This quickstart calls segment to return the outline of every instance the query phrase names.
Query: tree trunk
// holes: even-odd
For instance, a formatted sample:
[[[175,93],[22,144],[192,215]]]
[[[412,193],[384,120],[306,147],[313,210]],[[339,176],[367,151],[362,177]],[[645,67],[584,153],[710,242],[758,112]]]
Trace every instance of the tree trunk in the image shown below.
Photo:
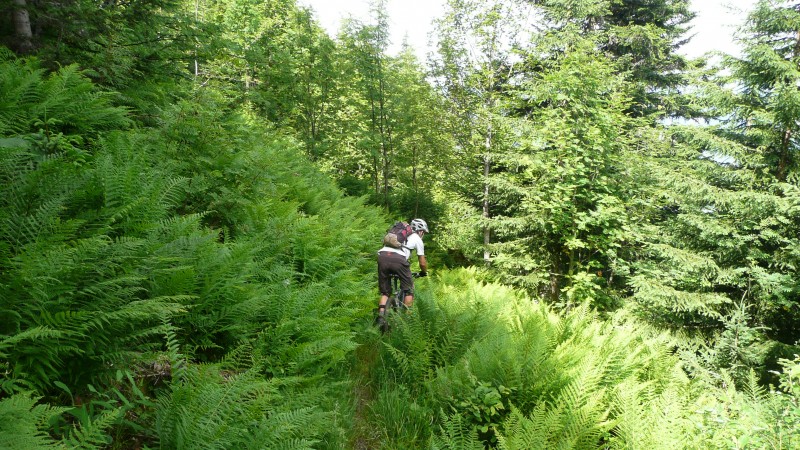
[[[490,212],[489,208],[490,192],[489,180],[491,164],[491,151],[493,135],[493,131],[491,117],[495,103],[492,97],[492,92],[494,88],[495,71],[492,68],[487,84],[485,104],[487,115],[487,126],[485,144],[484,169],[484,196],[483,200],[484,236],[484,264],[489,265],[491,261],[489,247],[491,240],[491,234],[489,224]],[[492,37],[492,50],[489,54],[488,60],[492,62],[495,47],[494,42],[496,34]]]
[[[390,165],[389,161],[388,150],[385,143],[382,138],[381,144],[381,148],[383,163],[383,171],[382,169],[383,177],[383,198],[384,206],[388,208],[389,206],[389,198],[388,194],[389,176]]]
[[[198,76],[199,72],[198,53],[198,46],[197,41],[195,41],[194,50],[194,79],[196,80]],[[199,0],[195,0],[195,21],[194,26],[198,26],[199,10]]]
[[[552,303],[558,302],[561,287],[559,281],[561,269],[561,250],[559,246],[556,246],[554,251],[551,246],[552,268],[550,272],[549,297]]]
[[[369,150],[372,155],[373,175],[373,180],[376,196],[379,196],[381,192],[380,181],[381,166],[378,153],[371,149]],[[375,101],[373,93],[369,91],[370,111],[370,129],[371,133],[370,137],[374,139],[377,127],[377,123]]]
[[[13,0],[14,7],[12,12],[15,35],[15,40],[13,44],[14,50],[19,54],[26,54],[33,51],[32,32],[26,0]]]
[[[388,209],[389,205],[389,182],[391,166],[392,143],[391,138],[391,130],[386,109],[386,88],[382,68],[382,59],[380,54],[377,54],[376,59],[378,81],[379,117],[379,129],[381,141],[381,149],[383,161],[383,188],[384,204]]]
[[[489,247],[491,235],[488,220],[490,216],[489,205],[489,197],[490,191],[489,184],[490,166],[491,162],[490,157],[490,151],[492,140],[492,133],[491,122],[487,128],[487,134],[485,142],[484,171],[484,193],[483,204],[484,232],[484,262],[489,265],[490,261],[490,254]]]
[[[412,184],[414,192],[415,201],[414,214],[415,218],[419,216],[419,193],[417,175],[417,149],[416,145],[412,145]]]
[[[777,170],[776,177],[780,182],[786,181],[788,171],[791,157],[789,148],[791,143],[792,131],[791,129],[786,129],[782,137],[780,152]]]

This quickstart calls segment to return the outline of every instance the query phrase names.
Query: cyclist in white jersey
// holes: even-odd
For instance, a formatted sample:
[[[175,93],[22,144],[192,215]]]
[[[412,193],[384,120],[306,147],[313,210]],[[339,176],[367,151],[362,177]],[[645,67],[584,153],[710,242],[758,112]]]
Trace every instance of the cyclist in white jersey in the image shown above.
[[[409,235],[404,244],[399,248],[385,246],[378,251],[378,282],[381,295],[378,310],[380,315],[385,314],[385,306],[391,291],[390,274],[396,274],[400,280],[401,288],[404,292],[404,304],[409,307],[413,304],[413,294],[414,284],[411,274],[409,261],[412,251],[416,252],[420,268],[420,276],[427,276],[427,263],[424,250],[423,238],[428,229],[426,222],[422,219],[415,219],[410,222],[413,233]]]

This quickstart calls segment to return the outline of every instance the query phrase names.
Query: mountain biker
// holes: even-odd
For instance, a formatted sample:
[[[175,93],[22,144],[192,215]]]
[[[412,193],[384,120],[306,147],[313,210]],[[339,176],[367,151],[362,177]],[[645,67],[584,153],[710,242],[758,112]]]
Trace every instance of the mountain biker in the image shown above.
[[[399,277],[401,289],[404,293],[404,304],[408,307],[412,306],[414,285],[411,273],[409,260],[412,250],[416,251],[420,269],[420,276],[427,276],[427,263],[424,251],[423,237],[429,230],[426,222],[422,219],[417,218],[412,220],[410,224],[412,232],[400,249],[396,248],[385,246],[378,251],[378,283],[381,296],[378,309],[379,315],[384,315],[387,300],[391,293],[390,275],[395,274]]]

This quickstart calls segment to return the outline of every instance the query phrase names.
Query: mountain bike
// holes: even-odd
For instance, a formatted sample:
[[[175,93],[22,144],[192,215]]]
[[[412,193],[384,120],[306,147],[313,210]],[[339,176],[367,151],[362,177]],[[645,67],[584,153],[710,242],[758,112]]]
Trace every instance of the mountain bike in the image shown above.
[[[404,302],[405,292],[400,287],[400,280],[399,276],[395,274],[391,274],[390,277],[392,289],[392,293],[387,300],[385,307],[385,314],[381,316],[379,312],[375,320],[382,333],[388,332],[390,328],[388,319],[390,314],[394,314],[400,311],[407,311],[408,309]],[[411,272],[412,278],[417,278],[423,275],[419,272]]]

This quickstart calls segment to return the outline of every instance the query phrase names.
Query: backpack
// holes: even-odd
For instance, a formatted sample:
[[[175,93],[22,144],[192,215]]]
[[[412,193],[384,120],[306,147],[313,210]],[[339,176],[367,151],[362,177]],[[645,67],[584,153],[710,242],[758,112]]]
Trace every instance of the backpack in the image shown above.
[[[399,249],[404,245],[408,238],[413,232],[411,225],[405,222],[398,221],[389,229],[384,237],[383,243],[386,246]]]

